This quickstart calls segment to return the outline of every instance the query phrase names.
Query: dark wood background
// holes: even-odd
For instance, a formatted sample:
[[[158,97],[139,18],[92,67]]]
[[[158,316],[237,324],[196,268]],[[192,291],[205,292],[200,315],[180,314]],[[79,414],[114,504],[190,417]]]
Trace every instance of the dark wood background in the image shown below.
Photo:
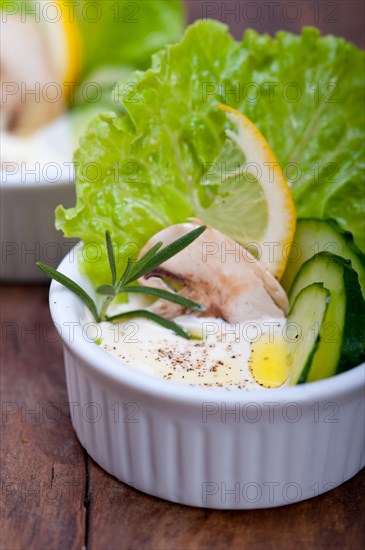
[[[202,18],[212,18],[222,21],[228,25],[232,33],[237,39],[241,39],[244,32],[247,28],[253,28],[259,32],[268,32],[272,34],[279,30],[287,30],[299,34],[303,26],[314,26],[319,28],[323,34],[330,34],[341,36],[363,48],[365,43],[364,25],[365,11],[365,2],[361,0],[337,0],[333,1],[321,0],[298,0],[294,1],[284,0],[223,0],[184,0],[189,22]]]

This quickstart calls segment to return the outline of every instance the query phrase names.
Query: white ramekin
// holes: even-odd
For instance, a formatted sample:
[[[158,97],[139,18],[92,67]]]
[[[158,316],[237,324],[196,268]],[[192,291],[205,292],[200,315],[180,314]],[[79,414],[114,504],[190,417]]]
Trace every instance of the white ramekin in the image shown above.
[[[343,374],[318,382],[275,390],[245,392],[234,390],[193,388],[150,376],[114,359],[90,340],[97,335],[96,324],[85,324],[85,307],[72,293],[54,281],[50,290],[50,306],[53,320],[63,339],[68,392],[73,425],[81,443],[94,460],[110,474],[144,492],[175,502],[201,507],[224,509],[244,509],[280,506],[310,498],[334,488],[353,476],[364,466],[364,398],[365,364],[361,365]],[[89,281],[79,273],[74,255],[67,255],[59,268],[88,291],[92,292]]]
[[[18,173],[12,176],[2,173],[0,185],[0,223],[1,245],[0,280],[5,281],[38,282],[46,280],[46,276],[36,267],[35,263],[40,260],[55,268],[75,244],[75,239],[64,239],[62,232],[55,229],[55,217],[54,212],[57,205],[71,206],[75,205],[75,189],[73,177],[63,175],[59,178],[55,177],[53,181],[44,181],[37,173],[22,175],[19,167]]]

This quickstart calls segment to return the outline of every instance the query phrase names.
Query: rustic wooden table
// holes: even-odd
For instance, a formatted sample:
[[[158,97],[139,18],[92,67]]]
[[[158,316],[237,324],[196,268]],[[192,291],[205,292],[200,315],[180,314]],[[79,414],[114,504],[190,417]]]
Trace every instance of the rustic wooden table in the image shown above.
[[[2,472],[1,501],[1,549],[6,550],[86,549],[90,550],[143,549],[239,549],[304,548],[308,549],[337,548],[354,550],[364,547],[364,471],[337,489],[308,501],[282,508],[252,511],[218,511],[197,509],[174,504],[143,494],[111,477],[92,461],[79,443],[72,429],[68,407],[61,344],[52,324],[48,308],[48,286],[2,286],[1,292],[2,334],[2,429],[1,468]]]

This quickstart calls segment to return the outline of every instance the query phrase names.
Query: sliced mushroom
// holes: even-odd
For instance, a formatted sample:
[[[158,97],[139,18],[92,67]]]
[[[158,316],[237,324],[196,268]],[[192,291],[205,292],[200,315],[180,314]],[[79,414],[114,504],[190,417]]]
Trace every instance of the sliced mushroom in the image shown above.
[[[288,312],[289,307],[286,293],[271,273],[244,248],[212,227],[207,227],[206,231],[190,245],[175,256],[139,280],[141,285],[173,291],[164,279],[177,282],[183,287],[178,293],[205,306],[205,311],[200,315],[219,317],[230,323],[269,318],[283,318]],[[163,230],[152,237],[141,251],[141,255],[148,251],[153,245],[160,241],[167,245],[200,225],[196,222],[173,225]],[[184,307],[159,299],[149,308],[154,312],[167,318],[172,318],[185,312]]]

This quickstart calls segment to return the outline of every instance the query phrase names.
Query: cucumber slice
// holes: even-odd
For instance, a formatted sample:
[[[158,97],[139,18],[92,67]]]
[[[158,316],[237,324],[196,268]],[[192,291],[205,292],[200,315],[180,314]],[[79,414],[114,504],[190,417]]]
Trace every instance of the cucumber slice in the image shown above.
[[[286,270],[280,282],[284,289],[288,292],[294,280],[296,275],[303,264],[315,254],[324,251],[330,252],[337,255],[350,260],[354,269],[358,273],[363,295],[365,298],[365,256],[355,244],[351,232],[343,232],[338,224],[335,220],[322,220],[309,218],[311,219],[298,219],[297,225],[292,247],[290,251]]]
[[[319,380],[347,370],[361,363],[364,357],[365,319],[365,305],[356,271],[351,266],[351,262],[328,252],[321,252],[303,264],[293,283],[289,296],[291,306],[301,290],[314,282],[322,282],[330,292],[331,298],[320,332],[320,341],[307,377],[307,381]]]
[[[289,384],[293,385],[306,382],[307,377],[320,341],[320,332],[330,300],[330,292],[324,287],[322,283],[313,283],[300,291],[289,313],[287,321],[288,337],[288,361],[290,369]],[[289,336],[291,327],[296,334]]]

